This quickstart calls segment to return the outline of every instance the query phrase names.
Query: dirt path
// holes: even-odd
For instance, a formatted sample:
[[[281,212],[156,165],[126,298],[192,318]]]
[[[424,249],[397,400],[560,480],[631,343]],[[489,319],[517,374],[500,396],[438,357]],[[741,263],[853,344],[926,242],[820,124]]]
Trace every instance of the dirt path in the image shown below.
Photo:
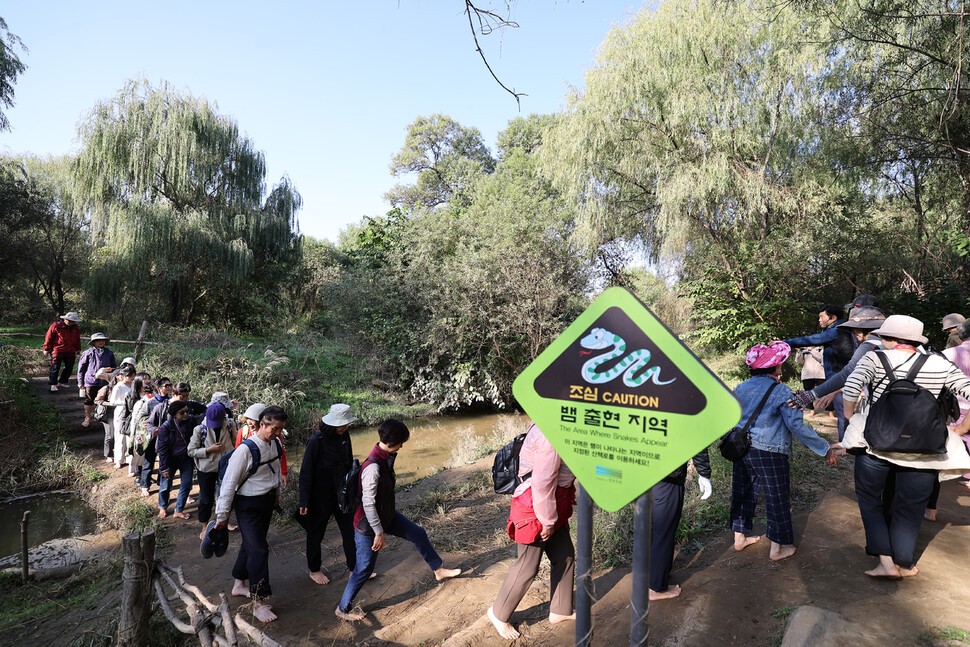
[[[924,523],[920,538],[920,575],[899,582],[875,580],[862,574],[875,563],[863,553],[864,537],[849,472],[838,475],[816,510],[795,515],[797,555],[782,563],[769,562],[767,541],[736,554],[728,530],[700,551],[680,554],[672,578],[685,589],[681,598],[650,604],[650,645],[779,645],[790,609],[808,605],[839,614],[827,618],[819,645],[914,645],[927,626],[970,628],[970,563],[966,557],[970,541],[970,490],[955,481],[943,484],[938,523]],[[306,576],[303,532],[296,527],[271,529],[271,580],[275,593],[270,601],[281,620],[265,627],[268,633],[285,645],[507,645],[483,618],[513,558],[515,549],[502,537],[508,497],[474,492],[458,505],[449,506],[431,520],[438,541],[447,544],[451,527],[456,536],[471,529],[485,538],[488,549],[471,554],[441,551],[447,565],[464,567],[466,575],[439,585],[411,546],[393,538],[377,562],[378,577],[363,588],[358,600],[369,617],[356,625],[338,621],[332,614],[347,579],[333,523],[325,540],[324,569],[330,568],[331,584],[319,587]],[[188,580],[213,596],[231,588],[230,568],[240,541],[235,532],[226,557],[203,560],[199,553],[199,522],[168,519],[160,558],[172,565],[182,564]],[[596,574],[593,645],[628,644],[632,574],[626,568]],[[548,572],[541,574],[512,619],[523,635],[516,645],[572,645],[573,623],[548,624]],[[398,497],[402,508],[414,504],[431,490],[473,481],[492,459],[487,458],[474,465],[446,471],[421,482]],[[131,481],[112,469],[110,479],[99,487],[129,489]],[[31,637],[34,644],[56,644],[56,626]],[[57,395],[55,400],[80,408],[76,393]],[[90,451],[92,463],[102,469],[99,441]]]

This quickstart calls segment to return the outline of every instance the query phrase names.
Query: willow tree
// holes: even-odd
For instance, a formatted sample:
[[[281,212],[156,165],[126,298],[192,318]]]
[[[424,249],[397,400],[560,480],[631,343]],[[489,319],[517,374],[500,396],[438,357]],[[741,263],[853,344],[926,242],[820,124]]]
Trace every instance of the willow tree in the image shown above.
[[[737,345],[752,335],[776,334],[800,298],[821,298],[828,289],[834,298],[850,299],[849,287],[838,288],[828,252],[832,232],[852,231],[853,189],[816,156],[824,137],[815,118],[821,92],[818,81],[827,53],[804,36],[813,26],[785,7],[703,0],[689,3],[664,3],[655,11],[643,10],[627,24],[612,31],[600,48],[595,65],[586,75],[585,90],[574,94],[543,148],[543,167],[581,204],[580,236],[592,250],[619,240],[642,242],[657,264],[691,292],[710,323],[708,341]]]
[[[265,196],[265,159],[229,116],[218,114],[208,102],[177,91],[164,82],[157,88],[144,81],[128,83],[114,98],[98,104],[79,128],[83,148],[77,163],[77,178],[92,208],[96,260],[89,284],[94,301],[123,312],[133,305],[143,307],[148,296],[166,305],[168,321],[190,323],[200,312],[223,323],[256,304],[234,299],[244,286],[248,295],[276,293],[270,282],[281,277],[280,267],[293,263],[299,257],[299,236],[296,215],[302,200],[286,177]]]

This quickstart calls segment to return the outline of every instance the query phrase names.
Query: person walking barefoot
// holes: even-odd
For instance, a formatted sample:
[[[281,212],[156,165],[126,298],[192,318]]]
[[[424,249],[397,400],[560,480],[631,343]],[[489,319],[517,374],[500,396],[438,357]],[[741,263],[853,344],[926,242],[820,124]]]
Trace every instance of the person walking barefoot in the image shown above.
[[[508,622],[538,572],[542,555],[546,554],[551,562],[549,623],[556,624],[576,618],[573,608],[573,580],[575,568],[575,552],[569,532],[568,520],[572,513],[575,502],[574,476],[536,424],[532,424],[521,447],[519,458],[519,476],[522,481],[513,494],[507,528],[510,539],[516,543],[518,557],[509,570],[494,603],[487,611],[487,616],[500,636],[509,640],[517,639],[521,634]]]
[[[410,432],[404,423],[395,419],[387,419],[378,426],[379,441],[362,465],[360,476],[361,503],[357,507],[354,517],[356,552],[356,564],[335,612],[336,617],[349,621],[358,621],[367,616],[364,611],[352,608],[353,600],[373,572],[379,551],[386,547],[385,534],[391,534],[412,542],[433,572],[437,582],[461,575],[461,569],[447,569],[428,538],[426,531],[396,510],[394,462],[397,454],[409,438]]]

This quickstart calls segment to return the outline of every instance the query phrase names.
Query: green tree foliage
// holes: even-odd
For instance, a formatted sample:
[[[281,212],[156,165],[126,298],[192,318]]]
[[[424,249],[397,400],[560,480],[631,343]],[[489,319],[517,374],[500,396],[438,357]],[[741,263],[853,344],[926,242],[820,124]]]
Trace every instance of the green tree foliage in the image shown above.
[[[164,319],[188,324],[199,314],[216,323],[234,322],[245,327],[265,325],[266,321],[254,308],[264,311],[278,304],[276,284],[293,271],[299,259],[300,244],[296,214],[301,204],[300,196],[286,177],[264,197],[265,159],[230,117],[218,114],[206,101],[178,92],[165,83],[156,89],[144,81],[128,83],[115,97],[96,106],[79,130],[83,146],[77,165],[78,180],[93,209],[96,259],[90,282],[92,299],[123,315],[134,307],[139,313],[150,312],[159,305],[165,309]],[[233,299],[245,287],[244,299]]]
[[[844,278],[848,273],[861,285],[869,279],[846,255],[834,266],[830,249],[836,223],[848,228],[837,231],[848,240],[864,227],[880,223],[864,222],[858,188],[830,168],[816,163],[822,137],[817,110],[822,94],[818,81],[826,63],[825,50],[802,39],[812,27],[810,19],[782,6],[771,10],[756,3],[665,3],[654,12],[644,11],[609,35],[586,79],[586,90],[573,96],[543,150],[543,166],[581,207],[580,238],[593,250],[617,240],[639,241],[664,273],[678,277],[680,288],[695,298],[701,341],[733,347],[789,328],[801,302],[829,297],[833,300],[852,298]]]
[[[441,411],[476,406],[508,406],[511,402],[511,384],[517,374],[541,352],[583,308],[590,278],[588,267],[570,241],[574,218],[572,207],[537,173],[535,160],[528,152],[532,145],[508,145],[493,173],[480,175],[468,197],[468,205],[449,203],[436,209],[420,208],[409,212],[391,211],[386,217],[371,219],[347,234],[340,244],[352,262],[337,290],[344,295],[340,319],[345,330],[357,337],[361,349],[369,349],[414,396],[436,403]],[[513,133],[504,132],[499,140],[514,141]]]
[[[24,72],[26,68],[18,56],[16,50],[27,51],[20,39],[10,32],[5,21],[0,16],[0,105],[10,109],[14,104],[14,84],[18,76]],[[8,119],[2,110],[0,110],[0,131],[9,130],[10,126]]]
[[[420,117],[409,125],[403,149],[393,158],[390,168],[394,176],[416,174],[416,181],[411,185],[396,185],[385,197],[394,205],[413,209],[420,205],[429,208],[448,202],[466,205],[470,201],[469,191],[479,175],[491,172],[494,168],[494,161],[483,141],[479,129],[464,127],[446,115],[436,114],[429,117]]]
[[[66,313],[69,293],[73,292],[73,307],[77,307],[80,295],[78,290],[87,267],[89,249],[86,228],[86,214],[74,194],[72,159],[65,157],[56,159],[27,158],[23,160],[4,160],[0,168],[0,237],[4,242],[0,255],[0,274],[3,278],[5,314],[13,318],[28,318],[40,315],[35,304],[39,301],[47,304],[44,317]]]

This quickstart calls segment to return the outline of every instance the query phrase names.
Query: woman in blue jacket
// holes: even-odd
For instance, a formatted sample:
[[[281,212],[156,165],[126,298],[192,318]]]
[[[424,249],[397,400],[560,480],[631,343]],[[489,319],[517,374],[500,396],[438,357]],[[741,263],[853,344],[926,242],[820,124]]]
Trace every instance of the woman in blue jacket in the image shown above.
[[[838,466],[838,458],[824,439],[804,423],[802,411],[786,405],[793,392],[779,380],[783,365],[790,355],[791,347],[785,342],[776,342],[768,346],[759,343],[747,352],[746,361],[752,377],[736,387],[735,394],[742,403],[742,418],[738,426],[743,426],[752,415],[770,387],[774,386],[760,413],[750,426],[751,449],[741,460],[733,464],[731,517],[735,550],[739,551],[760,540],[760,536],[752,536],[754,511],[760,491],[764,491],[767,520],[767,536],[771,543],[769,558],[776,561],[791,557],[795,552],[790,506],[790,474],[789,457],[792,453],[792,436],[831,465]]]

